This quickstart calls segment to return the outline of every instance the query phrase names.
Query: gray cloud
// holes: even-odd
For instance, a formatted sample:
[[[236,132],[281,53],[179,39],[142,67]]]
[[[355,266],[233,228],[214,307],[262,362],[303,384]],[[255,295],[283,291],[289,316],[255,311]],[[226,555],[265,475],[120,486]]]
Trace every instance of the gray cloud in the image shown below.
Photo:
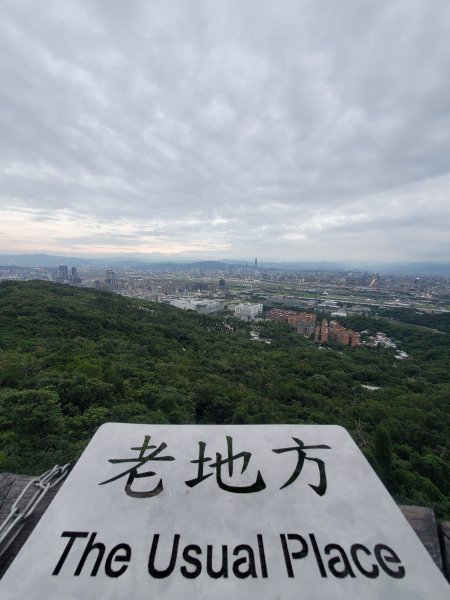
[[[394,259],[419,258],[428,255],[445,259],[449,243],[437,232],[450,223],[449,198],[450,114],[450,54],[447,40],[450,23],[450,6],[446,0],[400,0],[362,3],[356,0],[318,2],[286,0],[275,3],[201,0],[144,2],[44,0],[5,0],[0,7],[0,211],[18,211],[31,224],[64,221],[66,229],[48,241],[58,247],[87,252],[90,246],[143,251],[153,243],[211,254],[232,257],[254,255],[270,258],[346,259],[355,253],[372,259],[387,253]],[[7,231],[1,249],[9,250]]]

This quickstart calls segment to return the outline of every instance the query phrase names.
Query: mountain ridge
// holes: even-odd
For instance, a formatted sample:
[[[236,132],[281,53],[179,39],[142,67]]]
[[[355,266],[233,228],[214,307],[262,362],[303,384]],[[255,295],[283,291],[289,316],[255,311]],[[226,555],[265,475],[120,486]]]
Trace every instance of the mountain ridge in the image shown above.
[[[247,268],[254,271],[254,261],[224,259],[220,260],[167,260],[167,261],[137,258],[112,257],[108,258],[91,258],[71,256],[42,254],[0,254],[0,267],[5,268],[14,266],[36,268],[56,268],[61,264],[78,267],[82,266],[104,268],[110,267],[149,270],[155,269],[162,270],[189,270],[193,269],[206,270],[221,270],[225,271],[231,268]],[[359,271],[412,275],[433,275],[450,276],[450,263],[422,262],[363,263],[315,261],[265,261],[261,260],[258,264],[258,270],[326,271],[340,271],[344,272]]]

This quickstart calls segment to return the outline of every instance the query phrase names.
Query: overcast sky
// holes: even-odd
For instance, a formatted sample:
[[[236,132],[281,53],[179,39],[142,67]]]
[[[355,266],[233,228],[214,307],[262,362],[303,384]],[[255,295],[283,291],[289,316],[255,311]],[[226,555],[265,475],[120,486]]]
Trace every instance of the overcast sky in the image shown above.
[[[92,0],[0,0],[0,253],[41,252],[76,255],[165,254],[169,257],[316,260],[403,260],[450,261],[450,2],[446,0],[235,0],[96,1]]]

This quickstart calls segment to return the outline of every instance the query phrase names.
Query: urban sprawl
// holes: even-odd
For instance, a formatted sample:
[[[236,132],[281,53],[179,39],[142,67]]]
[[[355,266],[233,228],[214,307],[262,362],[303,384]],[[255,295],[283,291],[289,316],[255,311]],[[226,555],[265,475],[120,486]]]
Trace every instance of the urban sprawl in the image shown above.
[[[346,272],[322,271],[288,271],[258,268],[256,259],[254,265],[226,265],[225,269],[197,268],[195,264],[161,267],[124,268],[120,269],[61,265],[55,268],[6,266],[0,267],[0,280],[28,280],[37,279],[55,281],[63,284],[107,290],[125,296],[170,304],[178,309],[193,310],[200,314],[231,314],[244,321],[256,321],[264,319],[286,323],[299,334],[312,339],[321,344],[332,342],[353,347],[362,344],[396,346],[381,331],[369,339],[360,332],[345,328],[338,320],[349,315],[362,314],[376,314],[379,309],[411,308],[421,312],[447,312],[450,304],[450,280],[443,276],[423,276],[373,273],[356,271]],[[407,358],[404,352],[398,352],[397,359]]]

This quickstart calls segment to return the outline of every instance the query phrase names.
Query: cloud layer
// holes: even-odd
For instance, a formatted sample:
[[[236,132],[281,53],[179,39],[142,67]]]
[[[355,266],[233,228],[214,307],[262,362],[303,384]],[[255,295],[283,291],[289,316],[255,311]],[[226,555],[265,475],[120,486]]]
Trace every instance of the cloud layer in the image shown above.
[[[0,6],[0,243],[1,251],[42,251],[102,254],[161,252],[195,256],[286,259],[447,260],[450,248],[450,48],[450,5],[447,0],[400,0],[369,2],[356,0],[290,1],[176,0],[130,2],[91,0],[4,0]]]

